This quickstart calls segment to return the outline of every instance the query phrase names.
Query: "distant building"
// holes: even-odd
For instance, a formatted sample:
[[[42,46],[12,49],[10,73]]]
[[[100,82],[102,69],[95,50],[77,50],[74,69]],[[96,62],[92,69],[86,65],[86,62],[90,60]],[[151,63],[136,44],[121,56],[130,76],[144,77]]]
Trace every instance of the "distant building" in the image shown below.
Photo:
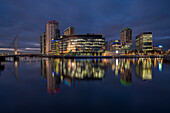
[[[105,52],[105,47],[104,49],[105,43],[105,39],[101,37],[103,36],[101,35],[88,34],[86,35],[78,35],[64,36],[60,39],[59,44],[59,53],[74,53],[78,54],[77,53],[81,55],[91,55],[98,56],[103,55],[101,54]]]
[[[119,53],[121,53],[121,44],[120,40],[113,40],[115,41],[111,41],[109,45],[110,45],[110,52]]]
[[[111,51],[111,44],[115,41],[110,41],[109,44],[109,51]]]
[[[42,54],[46,54],[46,34],[44,32],[43,35],[40,36],[40,53]]]
[[[153,47],[153,50],[158,52],[162,52],[163,51],[163,47],[164,46],[160,45],[156,47]]]
[[[43,54],[43,47],[42,43],[43,39],[42,38],[43,36],[41,34],[40,39],[40,53]]]
[[[60,36],[60,32],[58,22],[54,20],[52,21],[47,21],[46,28],[46,54],[50,54],[48,53],[51,52],[55,53],[56,49],[56,40],[59,40]]]
[[[131,48],[132,44],[132,30],[129,28],[125,28],[121,30],[120,37],[120,41],[122,45],[122,50],[125,52],[123,53],[127,53]]]
[[[71,35],[75,35],[75,28],[70,26],[64,30],[64,35],[68,36]]]
[[[108,42],[105,42],[105,51],[108,51]]]
[[[149,51],[153,50],[152,45],[152,32],[144,32],[140,34],[136,37],[136,50],[139,51],[145,51],[143,52],[148,51]]]

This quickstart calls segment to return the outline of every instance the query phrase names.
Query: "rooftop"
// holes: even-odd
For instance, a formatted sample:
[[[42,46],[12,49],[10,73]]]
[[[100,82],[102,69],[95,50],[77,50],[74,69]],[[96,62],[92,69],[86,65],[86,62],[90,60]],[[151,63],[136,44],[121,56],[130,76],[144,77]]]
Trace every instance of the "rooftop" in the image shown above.
[[[125,30],[131,30],[131,28],[125,28],[120,31],[123,32]]]

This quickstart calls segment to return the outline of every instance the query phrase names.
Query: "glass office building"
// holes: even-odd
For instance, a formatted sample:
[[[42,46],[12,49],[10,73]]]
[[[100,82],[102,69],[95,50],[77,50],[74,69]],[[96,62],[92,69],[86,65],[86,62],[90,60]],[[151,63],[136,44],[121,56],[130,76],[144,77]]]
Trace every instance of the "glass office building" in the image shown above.
[[[144,32],[140,34],[136,37],[136,50],[139,51],[148,51],[153,50],[152,41],[152,32]]]
[[[88,34],[86,35],[80,35],[64,36],[62,37],[59,42],[59,53],[76,53],[84,55],[88,55],[101,56],[105,51],[105,38],[102,38],[102,35]]]
[[[120,40],[113,40],[115,41],[111,41],[109,45],[110,45],[110,52],[119,53],[121,53],[121,48],[122,44],[121,44]]]
[[[132,41],[132,29],[130,28],[125,28],[121,30],[120,37],[120,41],[122,45],[122,52],[124,53],[128,53],[129,51],[130,49],[131,51]]]

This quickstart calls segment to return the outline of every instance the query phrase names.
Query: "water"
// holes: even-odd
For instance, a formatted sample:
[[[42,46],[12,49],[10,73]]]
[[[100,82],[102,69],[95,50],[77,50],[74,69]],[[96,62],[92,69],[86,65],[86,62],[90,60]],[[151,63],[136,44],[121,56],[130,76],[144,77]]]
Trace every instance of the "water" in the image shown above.
[[[41,112],[42,113],[72,112],[76,113],[99,112],[143,112],[170,112],[170,64],[164,63],[162,59],[76,59],[78,60],[70,59],[38,59],[34,58],[30,59],[26,59],[22,58],[19,62],[16,61],[2,62],[0,66],[0,107],[1,113],[6,112],[10,112],[29,113],[33,112],[37,113]]]

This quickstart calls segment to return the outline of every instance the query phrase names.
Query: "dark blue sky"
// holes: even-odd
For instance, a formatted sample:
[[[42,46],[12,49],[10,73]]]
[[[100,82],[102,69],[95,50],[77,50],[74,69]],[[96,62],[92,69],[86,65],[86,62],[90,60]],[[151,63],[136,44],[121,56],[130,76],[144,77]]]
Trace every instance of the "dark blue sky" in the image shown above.
[[[74,26],[77,34],[93,33],[100,34],[105,34],[106,41],[108,41],[116,39],[120,39],[120,30],[126,27],[132,28],[133,32],[133,42],[137,34],[147,31],[152,31],[153,35],[154,43],[157,44],[161,40],[170,41],[170,14],[169,10],[170,0],[0,0],[0,47],[4,47],[11,43],[17,33],[19,37],[18,43],[20,47],[39,47],[39,36],[45,31],[45,27],[46,21],[53,20],[58,21],[62,32],[66,27],[70,26]],[[166,45],[164,46],[170,47],[170,46]]]

